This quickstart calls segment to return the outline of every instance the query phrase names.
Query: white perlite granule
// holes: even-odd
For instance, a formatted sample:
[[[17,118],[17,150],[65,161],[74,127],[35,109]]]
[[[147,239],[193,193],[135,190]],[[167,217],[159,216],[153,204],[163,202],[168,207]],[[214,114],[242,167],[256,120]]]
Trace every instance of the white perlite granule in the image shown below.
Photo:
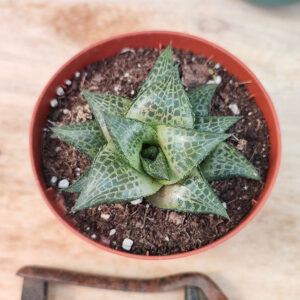
[[[58,178],[56,176],[52,176],[50,180],[51,184],[55,184],[57,182]]]
[[[56,94],[59,96],[63,96],[64,94],[64,89],[62,87],[58,87],[56,91]]]
[[[120,85],[116,85],[115,87],[114,85],[114,90],[117,94],[120,90],[121,92],[121,88],[122,89]]]
[[[211,80],[207,81],[207,84],[215,84],[215,81],[214,80]]]
[[[239,115],[240,113],[240,111],[237,105],[238,104],[231,104],[228,106],[231,111],[236,115]]]
[[[69,185],[69,181],[67,179],[63,179],[59,181],[58,186],[59,188],[63,189],[68,187]]]
[[[80,72],[76,72],[75,75],[76,78],[79,78],[80,76]]]
[[[96,237],[96,234],[92,234],[91,237],[92,239],[96,239],[97,235]]]
[[[214,68],[217,69],[219,69],[221,65],[218,63],[216,64],[215,64]]]
[[[122,54],[128,52],[135,53],[135,50],[132,48],[124,48],[119,52]]]
[[[116,229],[111,229],[109,233],[109,236],[111,236],[115,234],[116,233]]]
[[[54,108],[57,107],[58,103],[58,100],[56,99],[52,99],[50,102],[50,107]]]
[[[66,80],[65,83],[68,87],[69,86],[72,84],[71,80]]]
[[[218,75],[219,76],[216,76],[215,80],[214,80],[216,84],[218,84],[219,85],[222,81],[222,77]]]
[[[227,204],[228,203],[224,202],[221,204],[223,205],[226,210],[227,208]]]
[[[144,199],[140,198],[132,201],[129,202],[134,205],[135,205],[139,204],[143,202],[143,200]]]
[[[102,213],[101,216],[102,219],[107,220],[111,217],[109,216],[111,215]]]
[[[163,239],[167,242],[169,242],[169,237],[167,236]]]
[[[125,238],[122,243],[122,248],[127,251],[131,251],[130,250],[133,244],[133,241],[131,239],[127,238]]]

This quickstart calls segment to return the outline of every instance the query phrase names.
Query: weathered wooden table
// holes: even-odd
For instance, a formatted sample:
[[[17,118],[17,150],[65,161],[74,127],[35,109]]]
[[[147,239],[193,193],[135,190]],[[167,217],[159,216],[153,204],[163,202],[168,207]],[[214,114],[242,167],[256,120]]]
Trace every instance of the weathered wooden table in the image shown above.
[[[178,272],[194,271],[206,273],[214,279],[232,300],[265,300],[298,299],[300,293],[299,278],[300,268],[299,251],[300,247],[299,202],[300,182],[300,137],[299,133],[300,85],[300,3],[284,7],[271,8],[259,7],[240,0],[173,0],[95,1],[15,1],[1,0],[0,5],[0,300],[20,299],[22,280],[14,274],[18,268],[26,264],[40,264],[88,272],[131,277],[156,277]],[[57,221],[43,202],[34,182],[29,160],[28,147],[28,133],[30,117],[36,100],[46,82],[62,63],[82,48],[100,39],[125,32],[151,29],[169,29],[191,33],[218,43],[242,59],[258,76],[272,97],[280,118],[283,137],[283,158],[279,178],[271,196],[263,210],[255,220],[238,235],[221,246],[200,255],[174,261],[144,261],[128,259],[105,253],[76,237]],[[53,285],[50,289],[50,299],[70,300],[81,299],[120,299],[124,293],[84,288]],[[172,292],[160,296],[132,294],[130,299],[183,299],[183,292]]]

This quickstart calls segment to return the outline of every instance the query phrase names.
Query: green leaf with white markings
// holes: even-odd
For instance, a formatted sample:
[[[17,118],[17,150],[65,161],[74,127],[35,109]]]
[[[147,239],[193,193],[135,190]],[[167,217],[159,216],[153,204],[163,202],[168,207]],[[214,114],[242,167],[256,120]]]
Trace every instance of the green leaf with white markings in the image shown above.
[[[109,94],[105,94],[93,93],[83,89],[82,93],[84,97],[88,103],[97,121],[101,128],[104,135],[109,142],[110,137],[105,124],[102,113],[105,112],[110,114],[122,116],[126,114],[129,108],[133,104],[132,100],[117,95]]]
[[[150,176],[157,179],[169,180],[169,169],[168,162],[165,156],[160,147],[154,146],[150,146],[150,147],[142,151],[140,159],[141,159],[142,166],[145,172]],[[153,151],[157,152],[155,154],[149,153],[153,148],[157,149]]]
[[[171,185],[165,186],[162,188],[154,195],[147,197],[147,200],[153,205],[160,208],[195,213],[204,213],[220,215],[228,219],[228,215],[224,207],[206,180],[197,169],[193,169],[193,170],[189,177],[182,182]]]
[[[99,125],[96,121],[92,120],[93,121],[88,121],[69,125],[52,128],[53,132],[61,139],[67,143],[73,146],[81,152],[93,159],[98,152],[102,147],[102,146],[106,144],[106,140]]]
[[[151,144],[155,143],[157,139],[156,131],[151,127],[141,122],[135,120],[127,119],[123,117],[110,115],[111,114],[102,113],[108,130],[113,142],[117,149],[120,154],[126,159],[127,163],[137,170],[142,171],[140,159],[140,153],[142,149],[142,145],[146,143]]]
[[[147,78],[142,85],[138,93],[138,97],[146,90],[151,86],[157,83],[164,81],[166,77],[172,68],[174,64],[173,62],[172,47],[170,44],[166,49],[164,49],[156,61]]]
[[[201,132],[196,130],[163,126],[157,126],[158,142],[162,149],[168,162],[170,169],[170,181],[163,180],[159,181],[164,184],[172,184],[182,179],[186,176],[220,143],[229,137],[229,134],[224,134],[205,132]]]
[[[232,177],[243,177],[256,180],[260,180],[261,179],[259,174],[255,167],[238,151],[235,148],[224,142],[216,147],[200,166],[200,170],[203,175],[208,181],[226,179]]]
[[[90,168],[85,173],[80,176],[75,182],[68,187],[64,189],[65,192],[74,193],[81,193],[82,189],[86,186],[88,182],[88,177]]]
[[[240,117],[230,116],[212,116],[202,117],[196,114],[195,119],[195,129],[202,131],[206,131],[218,133],[222,133],[226,131],[227,130],[239,120],[240,120]]]
[[[213,96],[218,85],[214,84],[206,84],[201,86],[200,86],[193,89],[187,92],[190,102],[193,108],[193,112],[197,115],[202,116],[209,116],[210,112],[210,107]]]
[[[177,127],[190,128],[194,128],[194,116],[191,105],[182,85],[178,73],[177,67],[173,67],[173,71],[169,73],[169,74],[165,81],[158,83],[156,83],[143,92],[135,101],[127,113],[127,118],[135,119],[150,125],[167,125]]]
[[[153,194],[160,189],[161,185],[147,175],[137,171],[124,162],[114,150],[112,142],[109,142],[97,155],[93,162],[88,175],[88,182],[81,192],[73,208],[73,211],[77,211],[89,207],[107,203],[112,203],[128,201],[142,197],[145,197]]]

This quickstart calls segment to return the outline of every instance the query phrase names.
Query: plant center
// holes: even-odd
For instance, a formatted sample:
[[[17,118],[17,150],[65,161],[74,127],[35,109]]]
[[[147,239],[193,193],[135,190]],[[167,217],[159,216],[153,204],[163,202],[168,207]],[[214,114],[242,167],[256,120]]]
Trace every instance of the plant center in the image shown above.
[[[159,147],[157,146],[146,144],[144,144],[141,151],[141,156],[144,158],[151,159],[149,160],[154,161],[156,158],[159,152]]]

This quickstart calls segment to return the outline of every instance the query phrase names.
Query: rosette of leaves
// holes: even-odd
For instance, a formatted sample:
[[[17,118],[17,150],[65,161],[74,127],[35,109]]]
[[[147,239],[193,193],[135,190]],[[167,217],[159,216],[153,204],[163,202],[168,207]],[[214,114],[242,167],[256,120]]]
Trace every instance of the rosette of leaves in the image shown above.
[[[239,152],[225,141],[231,135],[224,132],[240,119],[233,116],[210,116],[210,104],[216,88],[215,84],[203,85],[187,92],[181,83],[178,68],[173,62],[172,47],[168,46],[158,58],[134,100],[111,94],[102,94],[82,91],[83,96],[89,104],[95,119],[91,121],[53,128],[58,137],[70,144],[93,160],[89,170],[64,191],[80,194],[73,208],[74,211],[105,204],[131,201],[143,197],[154,206],[165,209],[195,213],[206,213],[219,215],[228,218],[226,210],[208,182],[238,176],[259,180],[260,176],[252,164]]]

